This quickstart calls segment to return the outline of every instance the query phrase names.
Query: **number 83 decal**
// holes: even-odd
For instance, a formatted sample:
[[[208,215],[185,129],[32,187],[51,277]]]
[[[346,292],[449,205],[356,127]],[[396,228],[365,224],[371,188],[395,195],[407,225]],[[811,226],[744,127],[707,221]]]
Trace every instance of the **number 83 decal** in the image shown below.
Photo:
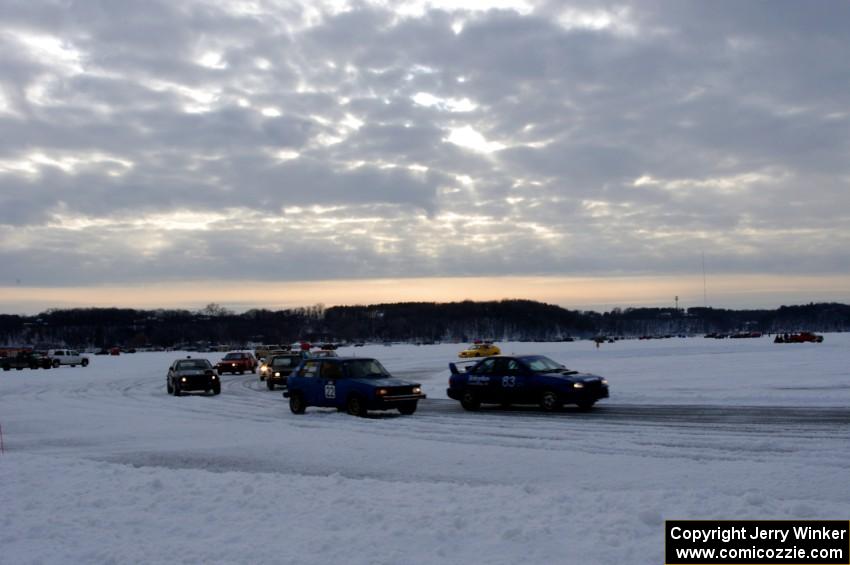
[[[502,386],[508,388],[517,386],[516,385],[516,377],[512,376],[506,376],[502,377]]]

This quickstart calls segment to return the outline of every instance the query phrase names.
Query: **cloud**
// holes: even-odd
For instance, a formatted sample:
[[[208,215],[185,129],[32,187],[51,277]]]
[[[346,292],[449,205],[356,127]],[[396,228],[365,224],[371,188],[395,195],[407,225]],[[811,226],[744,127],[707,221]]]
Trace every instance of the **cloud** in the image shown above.
[[[705,250],[718,273],[846,273],[850,212],[850,113],[846,108],[847,6],[783,2],[734,4],[577,2],[501,3],[493,6],[436,4],[327,3],[121,2],[83,4],[6,2],[0,11],[0,234],[0,260],[16,267],[6,277],[35,285],[78,285],[140,281],[247,279],[282,280],[507,275],[592,276],[693,273],[695,257]]]

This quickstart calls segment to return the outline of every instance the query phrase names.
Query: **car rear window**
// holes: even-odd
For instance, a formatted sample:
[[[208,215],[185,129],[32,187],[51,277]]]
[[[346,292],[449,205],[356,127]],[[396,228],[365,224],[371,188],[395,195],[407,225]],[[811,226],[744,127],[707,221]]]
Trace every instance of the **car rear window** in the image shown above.
[[[272,360],[272,366],[277,367],[292,367],[298,364],[299,359],[294,357],[277,357]]]

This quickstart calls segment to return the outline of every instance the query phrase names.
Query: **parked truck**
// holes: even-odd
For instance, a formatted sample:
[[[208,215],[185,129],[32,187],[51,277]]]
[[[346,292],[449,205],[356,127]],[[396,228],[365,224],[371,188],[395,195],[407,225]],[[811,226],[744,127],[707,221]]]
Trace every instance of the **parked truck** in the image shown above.
[[[32,351],[18,351],[15,355],[7,357],[0,358],[0,366],[4,371],[8,371],[12,369],[21,370],[25,368],[34,369],[42,368],[47,369],[51,368],[52,362],[48,357],[40,353]]]

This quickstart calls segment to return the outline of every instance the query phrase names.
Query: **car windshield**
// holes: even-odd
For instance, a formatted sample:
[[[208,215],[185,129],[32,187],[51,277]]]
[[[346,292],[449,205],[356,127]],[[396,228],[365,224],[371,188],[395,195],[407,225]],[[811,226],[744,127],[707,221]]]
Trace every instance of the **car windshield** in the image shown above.
[[[187,360],[178,362],[177,369],[180,370],[205,370],[211,368],[210,363],[206,360],[196,359],[198,360]]]
[[[272,360],[271,365],[275,367],[292,367],[298,364],[298,359],[293,357],[277,357]]]
[[[235,360],[244,358],[242,353],[229,353],[225,355],[224,360]]]
[[[376,359],[358,359],[344,362],[347,369],[347,374],[352,378],[385,378],[391,376],[381,364]]]
[[[524,361],[532,372],[551,372],[564,370],[566,367],[547,357],[543,356],[535,356],[537,357],[527,358]]]

